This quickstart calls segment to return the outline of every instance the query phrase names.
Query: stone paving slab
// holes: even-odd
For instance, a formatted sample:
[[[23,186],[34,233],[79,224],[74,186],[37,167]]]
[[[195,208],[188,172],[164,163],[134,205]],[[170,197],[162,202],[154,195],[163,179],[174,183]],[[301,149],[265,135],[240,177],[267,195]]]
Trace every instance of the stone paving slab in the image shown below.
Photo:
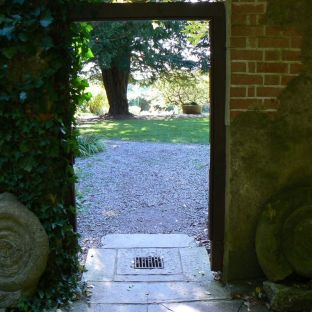
[[[88,253],[86,264],[87,271],[83,276],[85,281],[149,281],[198,281],[213,280],[213,276],[210,270],[209,258],[205,247],[193,247],[191,248],[148,248],[114,249],[90,249]],[[164,269],[133,269],[133,259],[137,256],[151,256],[159,256],[164,258]]]
[[[83,279],[93,285],[92,294],[90,300],[91,304],[75,303],[71,311],[78,312],[206,312],[266,312],[267,310],[264,306],[248,307],[240,300],[231,300],[232,287],[223,287],[219,282],[214,281],[210,266],[208,254],[204,247],[197,247],[194,239],[183,234],[115,234],[104,237],[102,241],[104,246],[102,249],[91,249],[88,254],[86,265],[88,272],[84,273]],[[159,256],[164,258],[164,269],[146,270],[133,269],[133,261],[135,256]]]
[[[85,266],[87,270],[83,275],[83,279],[90,282],[97,281],[112,281],[115,273],[115,263],[117,254],[117,250],[113,249],[89,249]]]
[[[181,274],[177,274],[159,275],[151,275],[142,274],[138,275],[115,275],[114,277],[114,281],[119,282],[178,282],[185,281],[185,275]]]
[[[271,311],[273,310],[269,310],[266,306],[258,304],[259,305],[252,305],[246,306],[248,305],[243,304],[241,308],[238,312],[266,312]]]
[[[74,312],[147,312],[148,310],[148,305],[144,304],[138,304],[140,305],[134,304],[91,304],[89,305],[85,303],[74,303],[69,311]]]
[[[95,282],[91,284],[94,286],[91,299],[91,303],[129,303],[133,304],[146,303],[174,302],[200,300],[229,299],[228,292],[216,283],[212,283],[203,285],[199,283],[191,282],[112,282]]]
[[[92,305],[91,308],[92,310],[89,312],[148,312],[148,306],[146,305],[134,305],[112,304],[95,304],[97,305]]]
[[[120,249],[123,248],[173,248],[194,247],[198,246],[193,238],[185,234],[110,234],[103,237],[101,241],[102,243],[102,248]]]
[[[225,301],[221,302],[194,302],[172,303],[166,303],[154,305],[150,305],[148,308],[148,312],[205,312],[237,312],[242,304],[242,301]]]
[[[209,280],[213,281],[214,277],[210,269],[210,263],[207,251],[205,247],[197,247],[195,248],[180,248],[179,250],[181,258],[182,270],[187,280],[195,281],[197,280],[201,281],[202,280]]]
[[[70,310],[72,312],[170,312],[168,311],[175,312],[268,312],[269,310],[263,305],[254,305],[248,306],[244,304],[241,300],[223,300],[219,301],[208,301],[192,302],[172,303],[150,304],[94,304],[88,305],[85,303],[77,302],[73,304]]]

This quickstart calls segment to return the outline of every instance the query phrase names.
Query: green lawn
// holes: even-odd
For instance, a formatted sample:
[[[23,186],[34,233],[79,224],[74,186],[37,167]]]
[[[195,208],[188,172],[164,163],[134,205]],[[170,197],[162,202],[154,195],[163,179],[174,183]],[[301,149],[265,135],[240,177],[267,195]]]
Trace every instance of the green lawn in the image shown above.
[[[152,119],[152,120],[133,119],[123,120],[105,120],[95,123],[81,125],[79,129],[80,134],[84,134],[101,136],[106,139],[115,139],[127,141],[148,141],[155,142],[178,143],[186,143],[209,144],[209,118],[205,117],[201,118],[179,118],[159,120]]]

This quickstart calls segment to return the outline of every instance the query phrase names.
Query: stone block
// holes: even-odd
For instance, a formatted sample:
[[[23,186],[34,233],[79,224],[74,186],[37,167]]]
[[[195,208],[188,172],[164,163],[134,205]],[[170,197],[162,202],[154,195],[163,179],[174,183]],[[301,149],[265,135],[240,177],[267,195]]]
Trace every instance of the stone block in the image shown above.
[[[306,311],[310,312],[312,308],[312,289],[311,284],[309,285],[305,284],[301,285],[288,286],[271,282],[264,282],[263,285],[266,293],[270,301],[271,309],[278,312],[301,312]]]

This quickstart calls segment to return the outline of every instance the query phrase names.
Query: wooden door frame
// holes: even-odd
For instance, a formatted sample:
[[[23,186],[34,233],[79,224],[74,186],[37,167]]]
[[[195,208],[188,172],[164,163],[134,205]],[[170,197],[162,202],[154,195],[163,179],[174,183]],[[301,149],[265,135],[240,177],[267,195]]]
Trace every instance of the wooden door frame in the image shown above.
[[[168,3],[80,3],[70,8],[69,13],[72,22],[99,21],[142,20],[156,19],[167,20],[206,20],[210,22],[209,31],[211,45],[210,58],[211,56],[210,102],[211,111],[210,114],[210,135],[211,145],[210,162],[209,185],[209,238],[211,242],[211,269],[215,271],[222,271],[223,267],[224,243],[225,217],[226,153],[225,106],[226,82],[226,36],[225,3],[219,2],[215,3],[205,2],[192,3],[180,2],[172,2]]]

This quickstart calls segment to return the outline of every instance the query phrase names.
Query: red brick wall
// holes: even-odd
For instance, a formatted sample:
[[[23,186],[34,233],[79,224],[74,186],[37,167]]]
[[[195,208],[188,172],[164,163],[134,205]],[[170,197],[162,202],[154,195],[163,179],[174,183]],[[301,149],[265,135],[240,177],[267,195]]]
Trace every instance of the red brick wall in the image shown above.
[[[265,24],[264,17],[266,10],[266,1],[262,0],[233,0],[231,4],[231,25],[230,48],[231,70],[230,103],[231,117],[234,117],[241,112],[256,108],[270,112],[274,112],[278,106],[278,96],[292,78],[299,74],[302,69],[301,56],[301,49],[302,39],[300,35],[291,29],[286,30],[270,26]]]

